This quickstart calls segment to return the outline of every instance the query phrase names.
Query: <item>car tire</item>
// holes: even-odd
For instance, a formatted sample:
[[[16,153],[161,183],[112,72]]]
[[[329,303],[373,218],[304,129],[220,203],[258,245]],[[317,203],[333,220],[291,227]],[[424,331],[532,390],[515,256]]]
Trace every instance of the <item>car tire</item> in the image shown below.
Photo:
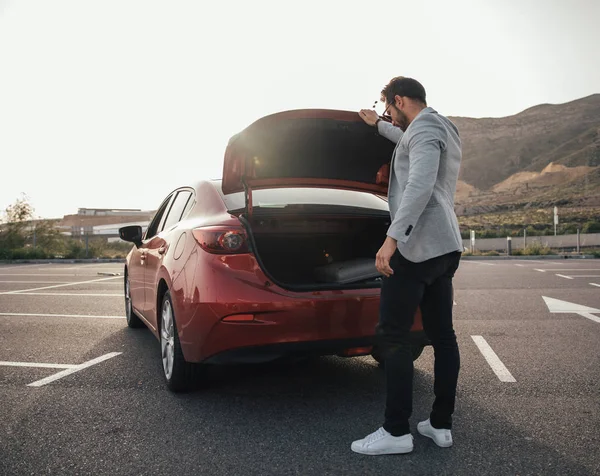
[[[197,364],[186,362],[181,347],[177,329],[175,315],[171,296],[168,290],[163,298],[160,310],[160,337],[161,361],[166,384],[169,389],[174,392],[182,392],[190,390],[199,383],[199,380],[203,370],[202,364]]]
[[[125,275],[124,286],[125,300],[125,304],[126,320],[128,327],[133,328],[140,328],[144,327],[144,323],[138,316],[133,309],[131,298],[130,285],[129,279],[127,275]]]
[[[372,351],[371,356],[374,360],[378,362],[379,366],[383,368],[385,362],[382,354],[381,349],[376,346],[374,346]],[[423,351],[425,346],[421,344],[411,344],[411,350],[413,361],[416,361],[421,355]]]

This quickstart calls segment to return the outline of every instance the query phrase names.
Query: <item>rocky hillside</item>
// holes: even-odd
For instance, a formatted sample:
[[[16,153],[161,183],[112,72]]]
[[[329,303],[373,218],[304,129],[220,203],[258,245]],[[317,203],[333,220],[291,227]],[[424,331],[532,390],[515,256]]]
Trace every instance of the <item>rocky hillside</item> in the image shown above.
[[[600,93],[566,104],[537,106],[510,117],[477,119],[457,117],[452,118],[460,131],[463,142],[463,162],[457,194],[458,213],[475,213],[492,210],[519,208],[525,206],[549,206],[556,204],[579,206],[600,206]]]

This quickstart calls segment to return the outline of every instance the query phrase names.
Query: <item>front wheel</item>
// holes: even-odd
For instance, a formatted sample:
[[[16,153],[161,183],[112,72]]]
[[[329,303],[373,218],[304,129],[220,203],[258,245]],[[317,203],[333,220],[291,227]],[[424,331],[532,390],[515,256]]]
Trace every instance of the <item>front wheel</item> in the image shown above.
[[[371,355],[374,360],[378,362],[380,367],[384,367],[385,360],[383,356],[380,348],[374,345]],[[413,361],[416,361],[421,355],[423,351],[425,346],[421,344],[410,344]]]
[[[164,296],[161,308],[161,323],[160,334],[161,354],[163,371],[167,386],[172,392],[179,392],[189,390],[196,384],[199,376],[200,376],[201,364],[194,364],[185,361],[182,351],[178,335],[170,292],[167,291]]]

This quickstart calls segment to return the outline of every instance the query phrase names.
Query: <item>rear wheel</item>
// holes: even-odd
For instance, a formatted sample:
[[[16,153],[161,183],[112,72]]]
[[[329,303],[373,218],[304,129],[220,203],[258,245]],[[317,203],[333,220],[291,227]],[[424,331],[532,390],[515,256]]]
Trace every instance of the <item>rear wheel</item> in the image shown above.
[[[372,358],[378,362],[380,367],[384,367],[385,360],[383,356],[380,347],[374,346],[371,354]],[[411,353],[414,361],[416,361],[421,355],[423,351],[425,346],[421,344],[416,344],[414,343],[410,345],[411,349]]]
[[[183,355],[178,335],[170,292],[167,291],[164,296],[161,308],[161,323],[160,334],[161,354],[163,371],[167,386],[172,392],[179,392],[189,390],[197,383],[202,369],[202,365],[186,362]]]
[[[144,326],[144,324],[141,320],[135,313],[132,306],[130,284],[128,276],[126,274],[124,284],[125,302],[126,320],[128,327],[133,328],[140,328]]]

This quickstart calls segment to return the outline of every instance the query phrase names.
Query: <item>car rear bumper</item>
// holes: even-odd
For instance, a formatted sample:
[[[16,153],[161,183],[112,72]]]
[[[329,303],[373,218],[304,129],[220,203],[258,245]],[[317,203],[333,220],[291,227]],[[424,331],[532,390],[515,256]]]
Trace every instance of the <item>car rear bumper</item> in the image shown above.
[[[244,347],[228,350],[215,354],[202,362],[209,364],[259,363],[276,360],[284,357],[305,356],[339,355],[348,357],[369,354],[372,347],[375,343],[375,336],[369,336],[360,338],[348,339],[280,343],[260,346]],[[417,345],[430,345],[423,331],[412,331],[410,341]]]
[[[233,314],[231,304],[199,304],[199,310],[187,324],[180,340],[186,360],[194,363],[208,360],[219,354],[230,352],[233,357],[237,355],[235,351],[245,349],[241,354],[252,354],[248,349],[270,348],[265,353],[279,354],[282,350],[274,346],[286,346],[292,352],[298,351],[295,347],[321,349],[316,353],[337,354],[349,348],[372,346],[379,314],[379,296],[356,296],[335,299],[309,300],[293,300],[274,303],[255,303],[237,304]],[[422,331],[420,314],[416,315],[412,331]],[[250,356],[241,358],[248,361]]]
[[[212,257],[195,271],[203,279],[190,279],[187,283],[194,283],[190,288],[182,278],[176,282],[173,291],[177,329],[185,359],[190,362],[202,362],[218,354],[244,348],[256,348],[281,344],[372,339],[379,319],[380,289],[320,290],[305,292],[293,292],[285,290],[271,283],[263,273],[251,254]],[[423,330],[419,312],[414,319],[413,331]]]

